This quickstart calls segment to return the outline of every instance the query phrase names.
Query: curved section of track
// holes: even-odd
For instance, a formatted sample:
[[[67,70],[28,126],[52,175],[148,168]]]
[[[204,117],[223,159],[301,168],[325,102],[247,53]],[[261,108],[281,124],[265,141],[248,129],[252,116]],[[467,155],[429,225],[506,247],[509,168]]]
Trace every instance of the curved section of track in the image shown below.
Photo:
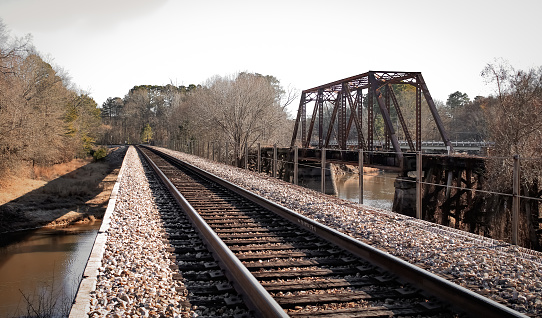
[[[257,316],[276,317],[284,316],[285,311],[291,317],[340,317],[423,316],[456,317],[463,311],[475,316],[510,317],[523,317],[519,313],[449,282],[280,206],[169,156],[143,148],[145,155],[170,189],[175,195],[206,242],[237,290]]]

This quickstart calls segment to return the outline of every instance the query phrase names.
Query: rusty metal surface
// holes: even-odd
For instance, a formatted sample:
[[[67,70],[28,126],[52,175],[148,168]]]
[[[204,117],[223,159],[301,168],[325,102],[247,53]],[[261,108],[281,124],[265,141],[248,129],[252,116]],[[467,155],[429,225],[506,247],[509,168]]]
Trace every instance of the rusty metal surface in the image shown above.
[[[435,123],[444,143],[453,151],[453,147],[448,137],[423,77],[420,72],[404,72],[371,71],[343,79],[302,91],[301,99],[291,143],[292,148],[299,140],[299,146],[310,147],[312,138],[318,138],[318,148],[336,147],[340,149],[347,149],[350,135],[357,139],[357,148],[370,151],[375,149],[375,138],[383,138],[386,150],[393,151],[401,157],[402,152],[397,135],[390,116],[392,105],[399,120],[407,142],[411,151],[420,151],[422,128],[421,118],[422,96],[425,100]],[[393,90],[393,85],[405,85],[413,85],[416,89],[416,107],[403,107],[398,102]],[[402,109],[415,109],[416,127],[407,127]],[[375,126],[376,120],[384,123],[385,136],[375,136]],[[314,105],[307,132],[306,128],[306,108],[309,104]],[[333,106],[333,111],[329,114],[324,114],[325,107]],[[410,129],[415,130],[415,142],[409,133]],[[368,117],[363,121],[364,111]],[[366,97],[365,103],[362,96]],[[357,130],[353,134],[352,129]]]

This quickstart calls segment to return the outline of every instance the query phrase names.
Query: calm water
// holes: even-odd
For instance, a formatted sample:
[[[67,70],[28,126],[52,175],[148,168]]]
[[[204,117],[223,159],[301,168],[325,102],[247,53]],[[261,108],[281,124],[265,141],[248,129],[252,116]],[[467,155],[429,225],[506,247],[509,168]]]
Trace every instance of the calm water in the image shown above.
[[[364,204],[374,207],[385,209],[391,211],[392,209],[395,188],[394,187],[394,183],[397,173],[380,171],[364,175],[364,192],[363,194]],[[357,203],[359,199],[359,182],[358,178],[350,176],[338,176],[335,181],[337,193],[338,197],[352,201]]]
[[[364,174],[364,192],[363,196],[365,205],[392,211],[395,188],[393,183],[398,175],[396,172],[378,171]],[[335,194],[340,198],[355,202],[359,202],[359,181],[358,176],[351,175],[340,175],[335,177]],[[319,174],[313,174],[304,178],[299,184],[303,186],[317,191],[321,191],[321,179]],[[332,182],[326,182],[326,193],[332,195],[333,193],[333,187],[329,184]]]
[[[56,312],[70,306],[77,289],[79,281],[84,269],[100,224],[98,221],[92,224],[72,226],[66,229],[42,229],[9,235],[3,235],[0,240],[0,318],[9,317],[16,317],[27,313],[28,307],[23,294],[33,302],[35,308],[39,306],[49,306],[56,299]]]

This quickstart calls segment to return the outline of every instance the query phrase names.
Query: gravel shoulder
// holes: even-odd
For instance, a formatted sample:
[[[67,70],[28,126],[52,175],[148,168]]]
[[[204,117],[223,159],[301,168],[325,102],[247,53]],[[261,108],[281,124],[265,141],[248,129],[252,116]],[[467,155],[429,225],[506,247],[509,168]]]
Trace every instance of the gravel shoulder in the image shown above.
[[[542,253],[521,248],[499,241],[441,226],[399,214],[343,200],[259,174],[214,162],[198,157],[161,148],[157,148],[176,157],[191,163],[212,173],[286,207],[391,254],[401,258],[413,264],[527,315],[534,317],[542,316]]]
[[[97,270],[95,290],[89,293],[90,309],[87,317],[193,317],[192,309],[181,304],[186,301],[186,296],[178,294],[176,288],[182,287],[182,282],[173,279],[174,271],[170,268],[174,264],[168,251],[170,247],[163,235],[165,232],[157,204],[158,197],[156,193],[164,190],[158,180],[147,175],[135,148],[131,146],[127,152],[115,206],[111,214],[109,226],[106,232],[107,238],[99,266]]]

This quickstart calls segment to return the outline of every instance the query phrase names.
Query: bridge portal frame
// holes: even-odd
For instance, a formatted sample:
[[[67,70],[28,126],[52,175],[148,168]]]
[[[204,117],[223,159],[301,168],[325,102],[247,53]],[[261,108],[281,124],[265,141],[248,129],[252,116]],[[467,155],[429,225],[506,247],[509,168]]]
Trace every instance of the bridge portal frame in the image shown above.
[[[394,152],[401,154],[402,152],[390,115],[391,105],[393,105],[408,143],[410,151],[421,151],[421,121],[422,93],[425,99],[444,144],[453,152],[453,146],[448,137],[443,124],[421,72],[403,72],[371,71],[343,79],[302,91],[290,147],[295,145],[299,131],[301,129],[301,147],[309,148],[316,120],[318,118],[318,148],[329,148],[334,126],[337,124],[336,136],[338,148],[346,150],[347,142],[353,124],[355,124],[358,143],[357,149],[368,151],[375,150],[374,139],[374,120],[373,107],[367,107],[367,135],[365,139],[363,127],[363,98],[364,90],[367,90],[367,105],[374,105],[374,99],[376,101],[385,126],[385,143],[388,150],[391,142]],[[406,124],[399,104],[392,87],[397,84],[407,84],[416,87],[416,113],[415,140],[413,142],[409,129]],[[333,107],[331,119],[324,137],[324,102],[332,103]],[[314,101],[314,107],[307,131],[307,105]]]

